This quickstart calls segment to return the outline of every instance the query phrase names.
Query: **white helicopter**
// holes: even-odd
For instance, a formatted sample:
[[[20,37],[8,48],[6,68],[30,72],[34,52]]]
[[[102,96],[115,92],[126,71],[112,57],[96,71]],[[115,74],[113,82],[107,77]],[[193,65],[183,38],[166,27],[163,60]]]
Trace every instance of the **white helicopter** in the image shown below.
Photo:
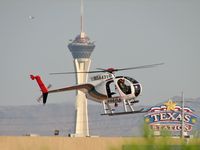
[[[48,94],[73,90],[79,90],[85,93],[86,97],[91,100],[103,104],[104,114],[100,114],[103,115],[118,115],[136,113],[142,113],[146,111],[143,108],[139,110],[134,110],[133,108],[133,104],[137,103],[140,101],[135,99],[141,94],[142,90],[142,86],[139,82],[134,79],[130,77],[124,76],[115,76],[114,72],[120,71],[134,69],[148,68],[153,67],[164,64],[165,63],[157,63],[159,64],[154,64],[134,67],[128,68],[117,69],[111,68],[106,69],[96,68],[100,70],[95,71],[83,72],[73,72],[53,73],[50,74],[64,74],[85,73],[103,73],[103,74],[95,76],[91,78],[92,81],[87,83],[56,89],[52,90],[48,90],[49,87],[46,87],[39,75],[33,76],[35,75],[30,75],[30,76],[33,81],[35,78],[42,92],[42,96],[39,98],[43,98],[43,104],[45,104],[46,103]],[[119,103],[123,103],[124,111],[120,112],[115,112],[115,109],[112,108],[110,104],[114,104],[114,107],[117,107]]]

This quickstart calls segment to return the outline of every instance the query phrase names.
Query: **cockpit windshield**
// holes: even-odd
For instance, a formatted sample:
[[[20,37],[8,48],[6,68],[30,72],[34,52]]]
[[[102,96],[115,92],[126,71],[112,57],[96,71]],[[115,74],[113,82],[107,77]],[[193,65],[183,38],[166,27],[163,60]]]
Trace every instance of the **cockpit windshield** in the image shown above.
[[[129,77],[128,77],[123,77],[125,78],[134,84],[137,84],[139,82],[134,79]]]
[[[133,85],[135,92],[135,96],[138,96],[141,92],[141,86],[138,81],[137,81],[134,79],[130,77],[124,76],[117,76],[116,78],[124,78],[125,79],[131,82]],[[120,79],[118,80],[118,84],[120,88],[123,92],[123,93],[127,94],[131,94],[131,86],[129,85],[126,84],[128,83],[122,84],[121,85]]]
[[[124,79],[119,79],[118,82],[117,82],[119,87],[124,94],[131,94],[131,87],[128,82]]]

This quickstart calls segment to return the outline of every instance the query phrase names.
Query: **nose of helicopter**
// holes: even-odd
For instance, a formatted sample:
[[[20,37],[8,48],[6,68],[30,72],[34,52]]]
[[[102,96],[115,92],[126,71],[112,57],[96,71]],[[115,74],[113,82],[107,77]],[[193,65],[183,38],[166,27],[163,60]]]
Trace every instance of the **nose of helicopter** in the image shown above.
[[[135,95],[136,97],[140,95],[142,91],[142,87],[140,83],[136,84],[134,86],[135,91]]]

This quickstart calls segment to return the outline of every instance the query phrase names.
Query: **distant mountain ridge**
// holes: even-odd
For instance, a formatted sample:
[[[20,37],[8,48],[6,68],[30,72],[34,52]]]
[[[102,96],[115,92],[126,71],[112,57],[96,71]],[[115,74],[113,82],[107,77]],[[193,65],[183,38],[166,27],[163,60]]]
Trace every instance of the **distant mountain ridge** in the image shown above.
[[[74,133],[75,112],[74,103],[59,103],[57,104],[48,104],[44,106],[40,105],[22,106],[0,106],[0,135],[21,135],[32,134],[45,135],[49,136],[54,134],[54,130],[59,130],[61,136],[66,136],[70,133]],[[142,132],[143,118],[144,114],[135,114],[116,116],[103,116],[99,115],[104,112],[103,111],[102,105],[90,104],[88,106],[90,135],[107,136],[141,136]],[[185,99],[185,105],[190,107],[194,110],[196,115],[200,116],[200,97],[195,99]],[[181,98],[176,96],[171,99],[179,104],[181,99]],[[199,117],[195,129],[200,130],[200,121]],[[138,106],[140,109],[146,106]]]

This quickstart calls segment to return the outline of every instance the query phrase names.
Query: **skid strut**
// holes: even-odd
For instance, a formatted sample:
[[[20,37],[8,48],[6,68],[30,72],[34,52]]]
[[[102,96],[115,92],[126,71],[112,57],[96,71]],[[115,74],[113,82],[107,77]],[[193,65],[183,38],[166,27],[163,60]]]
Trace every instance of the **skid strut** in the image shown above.
[[[104,114],[113,114],[114,113],[113,110],[109,104],[110,103],[108,103],[104,101],[101,103],[103,104]]]

